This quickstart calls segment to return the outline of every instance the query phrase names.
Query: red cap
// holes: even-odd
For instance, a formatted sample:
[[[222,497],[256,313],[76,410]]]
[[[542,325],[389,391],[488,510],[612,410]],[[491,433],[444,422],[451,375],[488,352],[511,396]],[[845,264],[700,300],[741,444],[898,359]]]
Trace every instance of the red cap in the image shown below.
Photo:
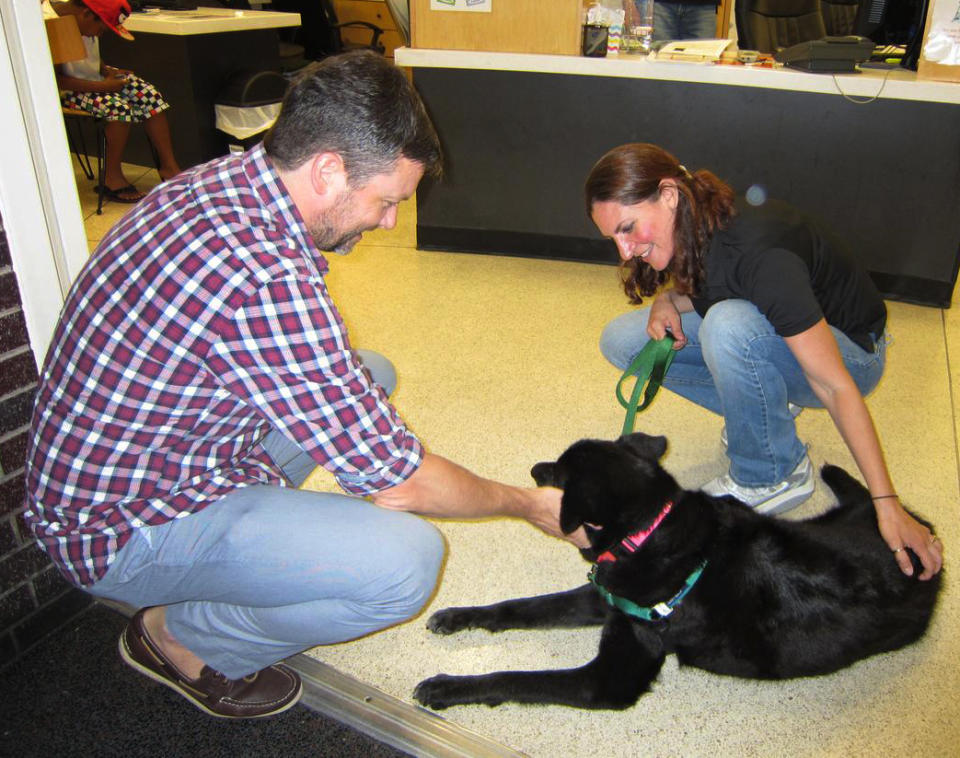
[[[134,36],[123,26],[123,21],[131,14],[131,8],[127,0],[81,0],[84,4],[92,11],[115,33],[127,40],[133,40]]]

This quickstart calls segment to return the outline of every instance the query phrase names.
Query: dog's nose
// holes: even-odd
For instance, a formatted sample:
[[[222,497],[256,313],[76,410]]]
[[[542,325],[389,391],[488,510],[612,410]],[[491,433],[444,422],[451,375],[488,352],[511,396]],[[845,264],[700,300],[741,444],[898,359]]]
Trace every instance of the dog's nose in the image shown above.
[[[531,470],[531,476],[539,486],[555,486],[554,473],[554,463],[548,462],[541,462],[534,465]]]

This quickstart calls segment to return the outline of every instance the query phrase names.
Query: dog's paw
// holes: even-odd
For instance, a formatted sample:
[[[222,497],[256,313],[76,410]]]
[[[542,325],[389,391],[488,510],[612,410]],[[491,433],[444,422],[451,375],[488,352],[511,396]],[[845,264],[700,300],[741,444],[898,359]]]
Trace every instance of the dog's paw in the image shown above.
[[[484,704],[490,706],[500,705],[504,701],[493,689],[477,684],[483,677],[455,676],[440,674],[423,681],[415,688],[414,697],[420,704],[435,710],[441,710],[455,705],[472,704]]]
[[[420,703],[425,706],[435,710],[442,710],[454,704],[448,701],[445,692],[445,684],[450,680],[454,678],[450,676],[442,674],[421,681],[414,690],[414,698]]]
[[[427,622],[427,629],[436,634],[447,635],[475,626],[475,615],[470,607],[461,608],[451,607],[439,611],[431,615]]]

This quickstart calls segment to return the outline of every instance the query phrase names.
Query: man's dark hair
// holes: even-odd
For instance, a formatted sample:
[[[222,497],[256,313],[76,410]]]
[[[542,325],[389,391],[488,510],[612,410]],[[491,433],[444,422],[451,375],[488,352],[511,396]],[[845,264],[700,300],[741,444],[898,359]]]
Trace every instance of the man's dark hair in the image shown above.
[[[438,176],[441,168],[441,152],[438,138],[419,96],[401,71],[381,56],[367,50],[330,57],[311,65],[293,81],[283,101],[279,117],[264,139],[266,153],[280,170],[294,170],[319,152],[335,152],[342,157],[350,185],[359,186],[377,174],[389,172],[401,156],[423,165],[426,174]]]

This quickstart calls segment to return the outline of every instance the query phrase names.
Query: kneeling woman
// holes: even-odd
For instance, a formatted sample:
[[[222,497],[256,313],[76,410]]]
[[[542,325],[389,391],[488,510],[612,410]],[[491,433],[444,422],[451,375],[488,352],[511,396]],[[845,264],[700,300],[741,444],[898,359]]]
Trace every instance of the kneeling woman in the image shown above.
[[[732,189],[708,170],[691,173],[671,155],[653,144],[627,144],[609,151],[593,168],[586,182],[586,209],[601,232],[615,241],[621,258],[625,291],[633,304],[655,295],[650,307],[629,312],[607,325],[600,342],[604,356],[623,370],[650,339],[672,334],[677,354],[663,386],[724,417],[730,471],[702,488],[712,495],[732,495],[763,513],[781,513],[807,500],[814,488],[813,470],[805,448],[796,435],[794,416],[804,407],[826,407],[856,461],[874,500],[880,531],[905,574],[913,573],[906,547],[915,552],[925,566],[920,578],[929,578],[942,567],[942,544],[904,510],[896,495],[864,397],[877,385],[884,367],[886,308],[868,275],[847,256],[843,243],[796,209],[770,199],[755,206],[734,197]]]

